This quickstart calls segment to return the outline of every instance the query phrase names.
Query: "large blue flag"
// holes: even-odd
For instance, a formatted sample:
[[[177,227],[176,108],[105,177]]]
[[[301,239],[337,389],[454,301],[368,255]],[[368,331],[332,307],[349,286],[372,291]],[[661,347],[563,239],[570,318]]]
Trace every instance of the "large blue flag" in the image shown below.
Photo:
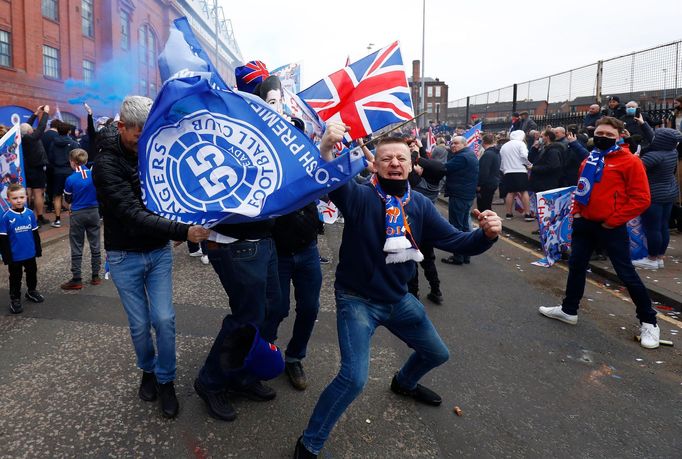
[[[159,69],[162,80],[165,81],[177,72],[184,69],[192,71],[213,73],[213,77],[212,81],[221,89],[227,89],[228,86],[219,74],[211,60],[194,34],[186,17],[181,17],[173,21],[176,29],[171,29],[168,41],[164,50],[159,57]],[[179,31],[181,35],[176,32],[175,30]]]
[[[261,99],[244,93],[218,89],[204,74],[171,79],[164,84],[153,105],[139,142],[139,169],[143,190],[143,199],[148,209],[164,217],[188,223],[210,225],[218,222],[237,223],[282,215],[300,208],[348,181],[365,167],[364,155],[358,151],[343,155],[330,162],[323,161],[318,150],[303,132],[299,131],[287,120],[275,112]]]

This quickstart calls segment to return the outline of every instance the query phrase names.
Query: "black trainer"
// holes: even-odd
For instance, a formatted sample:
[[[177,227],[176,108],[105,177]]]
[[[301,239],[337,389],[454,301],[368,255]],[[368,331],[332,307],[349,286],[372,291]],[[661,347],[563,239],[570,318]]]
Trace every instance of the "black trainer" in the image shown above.
[[[441,305],[443,301],[443,296],[440,290],[436,288],[431,290],[427,297],[430,301],[438,305]]]
[[[236,412],[229,399],[225,391],[218,392],[216,393],[207,391],[197,378],[194,382],[194,387],[195,391],[206,404],[210,415],[218,419],[230,422],[236,420]]]
[[[285,362],[285,372],[292,386],[298,390],[305,390],[307,387],[307,379],[304,370],[300,361],[293,362]]]
[[[419,384],[413,389],[406,389],[400,386],[397,380],[396,376],[394,376],[390,387],[392,392],[404,396],[410,397],[419,402],[422,403],[433,406],[437,406],[441,405],[442,401],[441,397],[437,393]]]
[[[27,291],[25,295],[26,299],[35,303],[41,303],[45,301],[45,299],[37,290],[33,290],[31,291]]]
[[[11,299],[9,307],[11,313],[14,314],[19,314],[23,312],[23,307],[20,298],[11,298]]]
[[[172,418],[176,417],[179,411],[179,406],[174,387],[174,382],[172,381],[162,384],[158,384],[158,390],[161,409],[163,416],[167,418]]]
[[[156,377],[154,373],[146,372],[143,371],[140,386],[138,392],[139,398],[144,401],[155,401],[158,394]]]
[[[268,386],[264,385],[261,381],[257,381],[249,385],[236,389],[228,389],[228,393],[231,395],[244,397],[254,401],[268,401],[274,399],[276,396],[276,391]]]
[[[302,436],[300,436],[297,441],[295,449],[293,459],[311,459],[319,457],[315,454],[306,449],[302,442]]]

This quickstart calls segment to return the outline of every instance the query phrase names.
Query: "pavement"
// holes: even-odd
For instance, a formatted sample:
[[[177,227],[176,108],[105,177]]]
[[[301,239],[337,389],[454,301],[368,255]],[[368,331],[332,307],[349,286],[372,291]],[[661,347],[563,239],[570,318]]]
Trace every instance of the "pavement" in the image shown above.
[[[489,250],[462,267],[438,263],[445,303],[439,307],[425,300],[424,307],[451,352],[450,361],[426,375],[421,382],[441,394],[444,401],[440,408],[423,406],[389,392],[390,379],[412,351],[382,327],[373,336],[369,378],[366,387],[334,428],[323,452],[326,458],[423,458],[574,457],[677,458],[682,448],[682,353],[679,346],[645,350],[632,339],[638,328],[632,303],[617,288],[595,277],[588,282],[578,325],[571,326],[539,316],[537,307],[560,302],[567,270],[560,264],[548,269],[530,265],[540,256],[533,244],[519,238],[503,237]],[[320,312],[304,363],[310,384],[304,393],[294,390],[283,375],[268,383],[279,393],[271,403],[236,400],[237,420],[229,424],[209,418],[202,400],[193,392],[192,383],[229,308],[226,296],[212,268],[189,256],[185,245],[174,247],[174,299],[176,314],[178,363],[177,392],[182,408],[176,420],[162,419],[157,405],[137,399],[138,376],[124,312],[111,280],[76,292],[61,291],[59,284],[69,278],[68,228],[43,228],[44,254],[39,260],[39,287],[47,299],[43,304],[25,303],[25,312],[17,316],[0,307],[0,458],[66,457],[291,458],[294,444],[306,424],[318,396],[338,370],[339,358],[333,294],[334,273],[343,225],[335,224],[319,239],[320,252],[333,263],[324,265]],[[682,326],[676,312],[659,309],[662,338],[676,340]],[[281,325],[278,344],[285,346],[293,325],[291,316]],[[7,270],[0,270],[0,298],[7,298]],[[455,405],[462,409],[462,417],[453,412]],[[89,276],[88,263],[84,263],[84,278]],[[448,254],[437,250],[438,259]]]

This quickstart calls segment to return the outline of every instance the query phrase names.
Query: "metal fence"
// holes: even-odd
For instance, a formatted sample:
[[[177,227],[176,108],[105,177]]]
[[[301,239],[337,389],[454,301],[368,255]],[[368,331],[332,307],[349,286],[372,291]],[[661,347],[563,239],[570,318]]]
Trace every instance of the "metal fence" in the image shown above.
[[[661,110],[660,118],[667,116],[666,110],[671,108],[674,98],[682,94],[682,41],[677,41],[652,48],[605,60],[545,77],[454,100],[449,102],[447,118],[450,125],[467,125],[482,121],[487,129],[495,129],[499,125],[508,125],[512,112],[527,111],[537,121],[550,125],[552,119],[564,119],[580,122],[568,124],[581,124],[583,116],[591,104],[605,104],[609,96],[618,96],[623,104],[633,99],[646,111]]]

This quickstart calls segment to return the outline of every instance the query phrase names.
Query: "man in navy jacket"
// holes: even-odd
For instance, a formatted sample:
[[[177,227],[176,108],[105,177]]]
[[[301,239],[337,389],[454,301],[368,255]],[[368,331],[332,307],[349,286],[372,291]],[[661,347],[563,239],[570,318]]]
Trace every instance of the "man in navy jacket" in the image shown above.
[[[376,174],[366,185],[359,185],[353,180],[330,193],[330,197],[344,215],[345,223],[335,283],[338,334],[342,361],[339,373],[321,394],[307,427],[297,443],[294,458],[317,457],[336,422],[365,386],[368,374],[371,337],[378,326],[384,325],[415,351],[394,377],[390,387],[394,393],[433,406],[441,405],[440,395],[417,383],[427,372],[449,360],[449,351],[426,314],[423,306],[408,290],[407,283],[414,274],[416,257],[401,262],[391,258],[388,241],[396,229],[408,233],[413,243],[410,249],[415,256],[421,243],[428,243],[440,249],[474,256],[490,248],[502,229],[500,218],[492,211],[474,212],[481,228],[472,232],[463,232],[450,225],[439,213],[431,201],[419,193],[410,193],[407,180],[412,167],[410,151],[406,143],[400,139],[390,138],[379,142],[371,167]],[[342,140],[345,130],[344,124],[330,122],[320,144],[321,158],[330,162],[334,143]],[[391,226],[391,216],[404,219],[404,225]],[[399,216],[390,204],[396,199],[401,201]]]

